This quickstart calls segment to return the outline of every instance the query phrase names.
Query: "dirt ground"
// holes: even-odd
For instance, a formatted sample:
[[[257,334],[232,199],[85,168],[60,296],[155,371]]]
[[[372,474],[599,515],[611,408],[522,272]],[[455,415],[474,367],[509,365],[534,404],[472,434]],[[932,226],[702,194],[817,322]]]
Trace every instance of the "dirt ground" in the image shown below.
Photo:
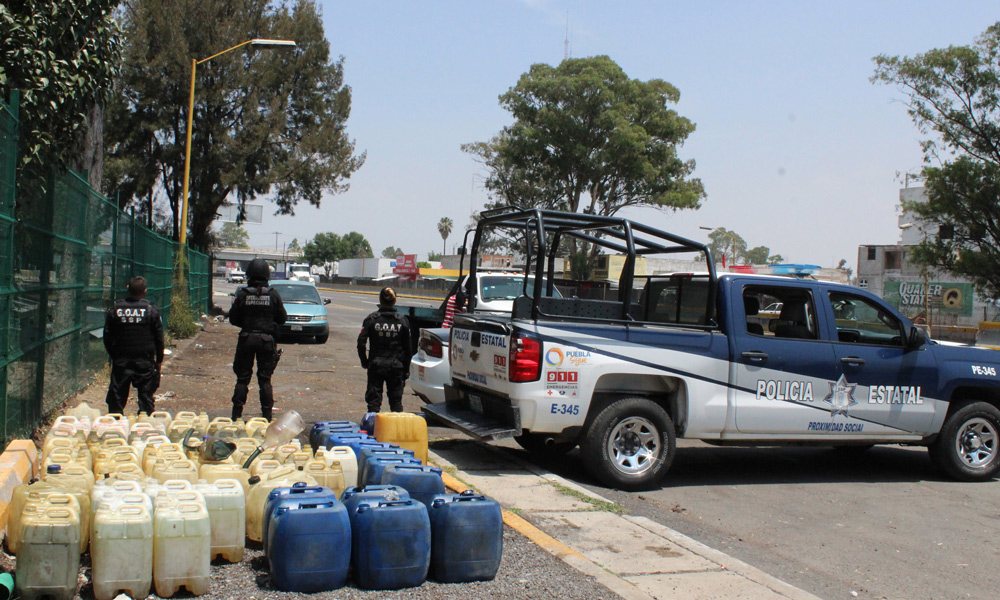
[[[359,422],[366,411],[364,400],[367,373],[360,366],[356,350],[357,329],[333,328],[325,345],[309,341],[283,341],[278,345],[284,352],[272,379],[275,399],[275,418],[284,410],[297,410],[308,424],[321,420],[350,420]],[[174,413],[184,410],[207,413],[210,418],[231,415],[231,398],[235,382],[232,363],[239,329],[226,322],[212,320],[204,321],[205,329],[193,338],[179,341],[164,362],[160,387],[156,394],[156,409]],[[106,412],[105,396],[108,382],[106,373],[97,375],[96,381],[65,405],[71,407],[83,401]],[[243,417],[260,416],[260,410],[257,383],[254,377]],[[408,386],[404,398],[404,411],[419,412],[424,403],[411,393]],[[134,389],[125,408],[127,413],[138,411]],[[449,430],[435,428],[439,436],[449,437]],[[388,402],[384,399],[382,409],[388,411]]]

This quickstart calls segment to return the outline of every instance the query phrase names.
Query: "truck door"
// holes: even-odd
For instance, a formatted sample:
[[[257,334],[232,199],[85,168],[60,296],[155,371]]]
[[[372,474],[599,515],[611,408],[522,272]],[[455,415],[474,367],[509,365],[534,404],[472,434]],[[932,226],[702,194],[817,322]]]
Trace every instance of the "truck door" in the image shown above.
[[[832,383],[839,377],[831,341],[820,334],[823,330],[819,321],[814,287],[805,282],[745,283],[737,281],[734,285],[730,313],[732,323],[733,355],[732,373],[736,426],[740,433],[755,434],[772,434],[776,437],[808,437],[811,424],[829,420],[829,403],[824,401]]]
[[[904,432],[928,432],[935,415],[935,401],[923,395],[937,389],[939,370],[933,355],[924,348],[911,349],[905,348],[905,327],[899,319],[874,299],[844,291],[829,291],[828,297],[834,320],[838,341],[833,344],[838,366],[846,382],[856,386],[855,395],[859,404],[851,411],[859,417]]]

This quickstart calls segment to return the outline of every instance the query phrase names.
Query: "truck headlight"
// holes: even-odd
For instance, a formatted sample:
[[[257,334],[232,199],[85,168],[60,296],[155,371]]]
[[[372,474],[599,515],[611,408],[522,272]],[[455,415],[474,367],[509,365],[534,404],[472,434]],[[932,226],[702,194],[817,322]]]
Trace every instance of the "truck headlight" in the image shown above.
[[[313,319],[315,321],[326,321],[328,316],[324,315],[317,315],[319,316],[314,316]]]

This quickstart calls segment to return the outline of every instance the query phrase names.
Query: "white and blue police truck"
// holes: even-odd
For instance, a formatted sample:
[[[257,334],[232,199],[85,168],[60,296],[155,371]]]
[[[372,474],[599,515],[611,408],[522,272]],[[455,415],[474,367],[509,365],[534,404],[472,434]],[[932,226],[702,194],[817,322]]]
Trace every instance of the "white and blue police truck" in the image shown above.
[[[972,482],[994,478],[1000,466],[1000,354],[995,350],[937,343],[881,299],[856,287],[808,279],[742,274],[716,275],[708,246],[625,219],[541,210],[502,209],[482,214],[472,249],[470,280],[474,280],[477,249],[485,235],[509,235],[527,247],[526,270],[542,283],[515,299],[511,316],[471,312],[456,317],[450,338],[451,384],[445,387],[445,401],[424,407],[429,418],[483,440],[511,437],[532,452],[565,452],[579,444],[583,463],[602,484],[623,489],[643,489],[656,485],[671,467],[678,437],[720,445],[817,445],[861,449],[877,444],[926,445],[934,464],[951,477]],[[577,251],[615,253],[625,257],[620,274],[601,291],[564,288],[559,298],[554,289],[562,264],[557,258],[575,244]],[[706,272],[636,275],[636,263],[644,257],[694,252],[705,258]],[[779,314],[764,308],[780,304]]]

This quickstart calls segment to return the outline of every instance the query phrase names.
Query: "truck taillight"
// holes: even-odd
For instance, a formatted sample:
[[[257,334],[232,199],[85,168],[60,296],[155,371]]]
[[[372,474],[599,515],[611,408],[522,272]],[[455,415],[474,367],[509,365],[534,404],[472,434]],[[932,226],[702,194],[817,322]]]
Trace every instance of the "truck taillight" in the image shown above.
[[[426,355],[437,358],[443,358],[443,347],[438,339],[427,335],[421,335],[418,344],[419,349],[424,351]]]
[[[539,340],[524,335],[516,334],[511,343],[509,361],[510,365],[509,382],[529,382],[539,380],[541,371],[542,344]]]

